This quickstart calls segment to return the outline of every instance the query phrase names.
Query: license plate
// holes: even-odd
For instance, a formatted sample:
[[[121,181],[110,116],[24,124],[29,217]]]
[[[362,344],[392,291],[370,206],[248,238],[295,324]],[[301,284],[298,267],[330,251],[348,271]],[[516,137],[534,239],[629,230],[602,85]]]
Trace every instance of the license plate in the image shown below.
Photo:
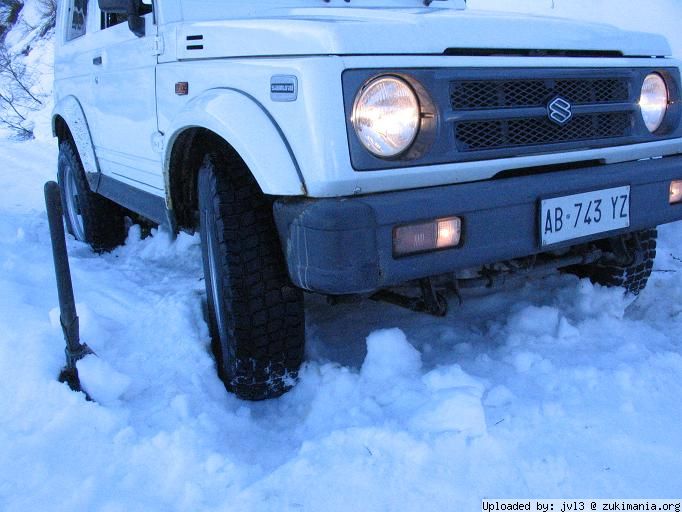
[[[595,234],[630,227],[630,186],[619,187],[542,200],[541,202],[540,229],[542,246],[550,245]]]

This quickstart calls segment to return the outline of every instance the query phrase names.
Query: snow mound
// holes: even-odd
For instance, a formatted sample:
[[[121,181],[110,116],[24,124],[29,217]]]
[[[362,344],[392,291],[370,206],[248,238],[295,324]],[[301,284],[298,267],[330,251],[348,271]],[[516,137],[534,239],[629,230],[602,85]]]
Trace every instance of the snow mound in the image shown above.
[[[114,405],[122,396],[130,386],[131,381],[130,377],[119,372],[114,369],[106,362],[96,356],[91,354],[82,359],[77,362],[77,368],[82,388],[93,400],[104,405]]]
[[[373,332],[367,339],[367,354],[361,369],[361,375],[370,385],[389,388],[395,386],[396,382],[408,380],[416,376],[421,369],[422,363],[420,353],[408,342],[404,333],[399,329],[387,329]]]

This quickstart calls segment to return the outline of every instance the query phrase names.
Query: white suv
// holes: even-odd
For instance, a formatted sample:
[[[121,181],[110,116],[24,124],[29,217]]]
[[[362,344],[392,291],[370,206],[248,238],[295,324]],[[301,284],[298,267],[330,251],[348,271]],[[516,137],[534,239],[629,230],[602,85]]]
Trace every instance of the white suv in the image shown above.
[[[281,395],[294,381],[305,351],[303,289],[333,296],[370,295],[442,315],[445,304],[435,289],[447,280],[452,287],[491,284],[511,273],[561,269],[636,293],[647,283],[655,253],[656,226],[682,217],[682,136],[679,67],[663,37],[552,18],[510,16],[466,11],[464,0],[152,0],[65,0],[59,4],[53,125],[60,149],[58,174],[70,233],[101,251],[124,241],[124,216],[134,213],[175,230],[201,231],[209,322],[219,372],[227,387],[246,399],[259,399]],[[419,296],[408,297],[387,289],[403,283],[418,283]]]

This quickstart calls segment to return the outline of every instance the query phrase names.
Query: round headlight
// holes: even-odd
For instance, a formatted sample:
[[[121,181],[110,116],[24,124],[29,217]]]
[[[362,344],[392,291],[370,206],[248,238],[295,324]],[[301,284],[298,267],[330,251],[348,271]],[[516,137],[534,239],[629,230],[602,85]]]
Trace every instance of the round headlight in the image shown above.
[[[355,98],[352,115],[352,124],[359,139],[366,149],[376,156],[386,158],[397,156],[408,149],[414,141],[418,133],[420,124],[420,105],[416,94],[407,82],[397,77],[391,76],[382,76],[371,80],[364,85]]]
[[[639,104],[644,122],[648,130],[653,133],[659,128],[667,111],[668,101],[668,91],[664,80],[658,73],[652,73],[646,76],[642,86]]]

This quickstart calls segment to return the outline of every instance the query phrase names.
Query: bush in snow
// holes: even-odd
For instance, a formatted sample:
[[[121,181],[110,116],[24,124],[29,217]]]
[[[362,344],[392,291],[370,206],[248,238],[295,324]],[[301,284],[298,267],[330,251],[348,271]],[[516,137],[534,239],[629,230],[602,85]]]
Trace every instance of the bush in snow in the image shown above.
[[[12,28],[19,18],[19,14],[24,5],[22,0],[0,0],[0,40],[3,40],[7,32]]]
[[[57,4],[57,0],[38,0],[38,7],[41,17],[39,37],[44,37],[48,32],[50,30],[55,27],[56,22]]]
[[[21,61],[19,57],[8,49],[3,41],[0,45],[0,124],[12,131],[19,139],[28,139],[33,138],[33,125],[28,116],[42,107],[41,95],[34,90],[35,80],[31,73]]]
[[[27,10],[32,11],[29,16],[22,15],[18,21],[17,25],[32,33],[34,38],[45,38],[55,26],[56,22],[57,4],[57,0],[36,0]],[[26,48],[25,53],[29,52],[31,48]]]

